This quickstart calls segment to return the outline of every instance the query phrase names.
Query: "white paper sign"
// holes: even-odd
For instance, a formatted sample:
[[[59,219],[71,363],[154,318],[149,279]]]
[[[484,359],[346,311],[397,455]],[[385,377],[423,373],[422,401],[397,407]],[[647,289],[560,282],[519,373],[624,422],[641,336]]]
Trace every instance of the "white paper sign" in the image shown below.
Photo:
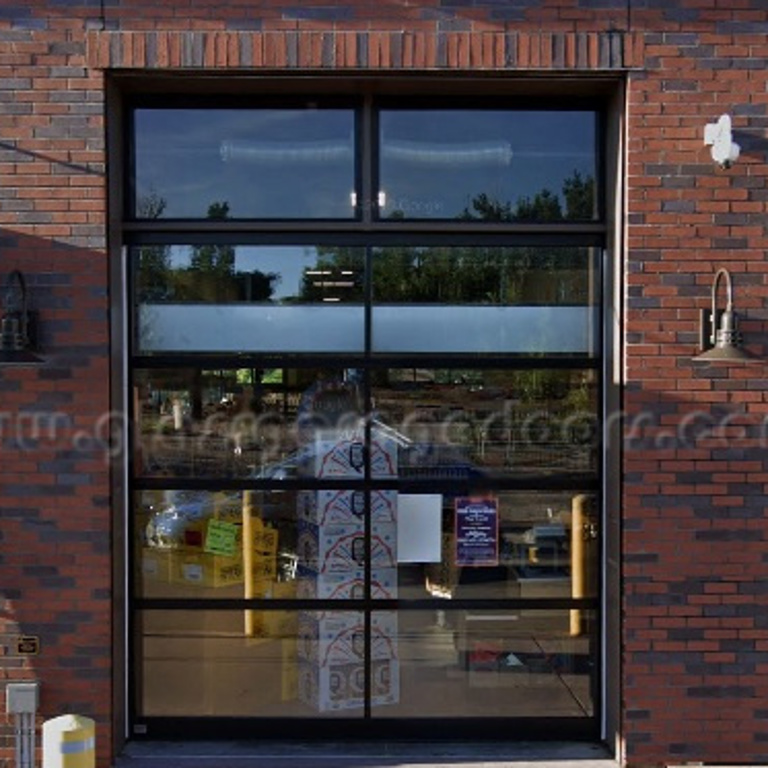
[[[398,498],[397,528],[398,532],[397,559],[399,563],[424,563],[441,561],[441,548],[442,494],[405,494],[399,493]]]

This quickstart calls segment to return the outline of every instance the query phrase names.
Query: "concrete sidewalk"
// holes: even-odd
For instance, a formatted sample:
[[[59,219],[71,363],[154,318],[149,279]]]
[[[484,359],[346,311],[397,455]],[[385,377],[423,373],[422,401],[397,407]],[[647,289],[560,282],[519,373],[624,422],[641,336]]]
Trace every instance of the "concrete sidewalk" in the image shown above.
[[[248,742],[136,742],[129,745],[115,764],[115,768],[457,768],[616,768],[617,764],[602,746],[582,743],[560,742],[467,744],[463,743],[354,743],[343,744]]]

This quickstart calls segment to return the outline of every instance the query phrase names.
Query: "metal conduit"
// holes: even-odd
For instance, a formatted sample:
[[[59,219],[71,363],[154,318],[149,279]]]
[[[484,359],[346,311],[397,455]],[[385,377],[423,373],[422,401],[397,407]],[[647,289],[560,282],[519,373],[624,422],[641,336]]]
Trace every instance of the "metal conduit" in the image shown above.
[[[35,717],[34,713],[17,713],[14,718],[15,749],[16,757],[16,768],[35,768]]]

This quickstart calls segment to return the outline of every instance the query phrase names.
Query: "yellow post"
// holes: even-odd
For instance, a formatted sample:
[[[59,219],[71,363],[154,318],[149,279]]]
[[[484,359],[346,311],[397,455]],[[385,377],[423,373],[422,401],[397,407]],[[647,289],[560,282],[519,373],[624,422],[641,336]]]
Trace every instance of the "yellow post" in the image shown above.
[[[253,522],[253,491],[247,490],[243,494],[242,521],[242,537],[244,589],[244,599],[251,599],[255,598],[254,571],[254,547]],[[244,633],[246,637],[255,637],[255,611],[247,608],[244,615]]]
[[[573,598],[584,598],[586,589],[585,534],[586,512],[588,497],[582,493],[573,498],[571,514],[571,581]],[[570,614],[570,636],[579,636],[582,631],[582,618],[580,609],[571,609]]]

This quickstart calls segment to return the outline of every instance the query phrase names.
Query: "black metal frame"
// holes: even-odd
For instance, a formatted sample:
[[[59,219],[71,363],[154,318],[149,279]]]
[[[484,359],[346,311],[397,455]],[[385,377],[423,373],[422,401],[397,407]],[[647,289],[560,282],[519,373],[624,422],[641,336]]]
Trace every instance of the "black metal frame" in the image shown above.
[[[184,244],[330,244],[370,248],[389,245],[604,246],[607,232],[605,222],[604,155],[597,151],[599,221],[535,223],[417,220],[379,220],[365,202],[372,199],[376,175],[376,108],[448,107],[446,99],[428,100],[373,99],[371,95],[360,98],[290,97],[212,99],[208,97],[138,97],[127,102],[125,132],[129,139],[130,172],[126,174],[122,230],[123,242],[130,246]],[[355,218],[336,220],[242,220],[223,221],[183,220],[137,220],[132,217],[133,134],[130,125],[132,108],[162,106],[208,107],[298,106],[310,101],[356,109],[356,175],[362,202]],[[129,683],[129,715],[135,737],[202,738],[248,735],[262,739],[294,737],[298,726],[306,738],[337,738],[346,735],[356,738],[553,738],[599,739],[600,669],[596,664],[594,712],[590,718],[511,718],[469,719],[373,717],[370,704],[370,675],[366,675],[366,704],[363,718],[322,717],[302,719],[192,718],[142,717],[137,709],[135,668]],[[406,611],[444,609],[454,610],[589,609],[599,618],[601,598],[561,599],[451,600],[448,607],[444,600],[372,600],[370,590],[370,519],[366,514],[366,599],[345,601],[304,600],[143,598],[136,595],[133,579],[127,586],[130,615],[153,610],[347,610],[364,612],[368,637],[372,612],[385,610]],[[129,495],[136,491],[171,488],[195,490],[236,490],[361,489],[434,490],[435,480],[371,479],[368,461],[362,481],[228,479],[224,478],[138,478],[129,458]],[[421,366],[531,369],[542,368],[601,370],[602,357],[553,355],[373,355],[369,334],[364,353],[344,355],[344,362],[368,370],[417,363]],[[130,338],[130,370],[184,367],[306,367],[339,363],[338,355],[184,354],[138,355]],[[482,491],[551,490],[600,492],[603,483],[599,472],[537,474],[507,478],[479,478],[468,481],[440,481],[441,490],[453,496]],[[605,122],[600,101],[568,100],[554,108],[551,100],[526,99],[516,108],[593,109],[599,114],[598,145],[602,148]],[[450,108],[499,109],[499,103],[463,97]],[[370,334],[371,286],[369,269],[365,295],[366,330]],[[129,328],[134,329],[132,272],[128,268]],[[135,532],[128,531],[128,563],[135,562]],[[129,631],[129,654],[136,659],[136,639]],[[370,377],[365,376],[365,400],[370,403]],[[370,670],[370,648],[366,642],[365,665]],[[595,640],[599,646],[599,620]],[[598,385],[601,403],[603,382]]]

